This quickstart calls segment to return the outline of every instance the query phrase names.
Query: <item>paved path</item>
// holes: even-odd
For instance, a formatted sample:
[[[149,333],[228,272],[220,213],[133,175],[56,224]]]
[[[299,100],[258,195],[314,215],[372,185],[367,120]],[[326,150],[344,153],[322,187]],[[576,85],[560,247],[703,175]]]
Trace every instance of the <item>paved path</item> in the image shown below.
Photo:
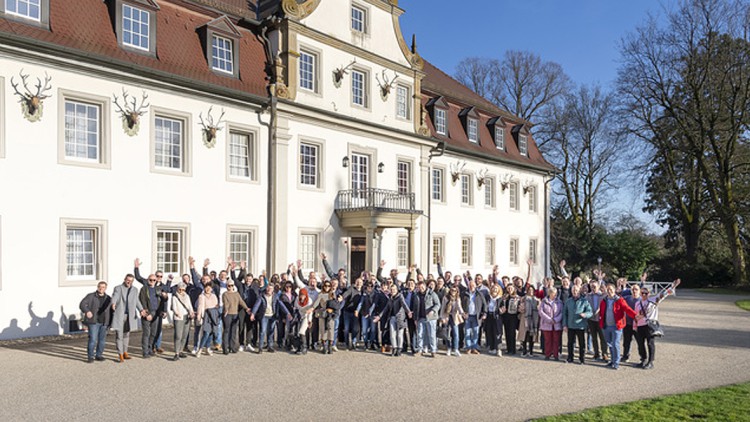
[[[124,364],[114,363],[113,335],[109,335],[107,362],[84,364],[85,344],[84,340],[66,340],[0,347],[0,366],[3,381],[0,385],[0,414],[3,421],[90,420],[285,420],[415,420],[520,420],[547,415],[578,411],[586,408],[711,387],[750,380],[750,313],[734,306],[732,297],[685,291],[663,303],[660,317],[668,336],[657,343],[656,370],[644,371],[625,365],[618,373],[597,364],[579,366],[538,359],[480,356],[446,357],[442,351],[436,359],[406,356],[396,359],[373,353],[340,352],[328,357],[313,353],[301,358],[281,353],[257,355],[244,354],[183,359],[177,363],[158,358],[146,361],[136,358]]]

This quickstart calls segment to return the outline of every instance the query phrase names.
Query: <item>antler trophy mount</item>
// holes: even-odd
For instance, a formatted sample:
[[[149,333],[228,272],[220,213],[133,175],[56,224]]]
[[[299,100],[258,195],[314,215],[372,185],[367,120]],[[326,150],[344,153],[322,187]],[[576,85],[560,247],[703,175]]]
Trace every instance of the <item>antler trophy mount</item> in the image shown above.
[[[212,114],[212,105],[207,112],[206,122],[202,117],[202,113],[199,114],[200,123],[202,127],[203,139],[204,144],[207,148],[211,148],[215,147],[216,143],[217,133],[221,130],[220,125],[222,123],[222,119],[225,113],[223,109],[218,121],[214,122]]]
[[[43,110],[43,101],[51,96],[47,93],[53,88],[50,84],[51,78],[45,73],[44,84],[41,79],[37,77],[36,90],[34,94],[28,86],[28,82],[29,74],[24,74],[22,68],[19,73],[25,92],[20,92],[17,84],[11,76],[11,84],[15,91],[15,95],[18,95],[24,117],[31,122],[35,122],[41,119]]]
[[[452,180],[452,184],[456,185],[455,184],[459,178],[460,175],[463,170],[466,166],[466,162],[456,161],[458,162],[452,163],[450,164],[450,168]]]
[[[353,67],[356,63],[356,57],[351,63],[344,67],[339,67],[333,71],[333,79],[334,85],[337,89],[341,86],[344,76],[344,75],[348,74],[349,69]]]
[[[381,99],[386,102],[389,94],[390,94],[391,90],[399,76],[400,75],[394,75],[393,79],[389,80],[386,74],[386,70],[382,70],[382,83],[378,76],[379,75],[375,75],[376,80],[380,88]]]
[[[485,183],[487,179],[487,174],[489,170],[489,169],[485,168],[478,171],[476,176],[477,178],[478,189],[481,189],[482,187]]]
[[[134,97],[130,98],[128,93],[123,87],[122,91],[123,99],[123,105],[120,104],[117,95],[113,94],[113,100],[122,121],[123,129],[128,136],[133,136],[137,135],[140,127],[140,117],[145,114],[150,104],[146,103],[148,96],[144,90],[140,101],[140,105],[138,105],[138,100]]]

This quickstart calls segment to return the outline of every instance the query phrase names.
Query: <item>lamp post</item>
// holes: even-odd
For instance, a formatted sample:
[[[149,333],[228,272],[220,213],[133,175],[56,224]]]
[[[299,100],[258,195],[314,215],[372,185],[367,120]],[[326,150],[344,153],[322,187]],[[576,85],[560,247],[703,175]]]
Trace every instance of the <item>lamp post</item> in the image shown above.
[[[598,268],[600,274],[601,272],[601,267],[602,259],[600,255],[597,259],[598,264]]]

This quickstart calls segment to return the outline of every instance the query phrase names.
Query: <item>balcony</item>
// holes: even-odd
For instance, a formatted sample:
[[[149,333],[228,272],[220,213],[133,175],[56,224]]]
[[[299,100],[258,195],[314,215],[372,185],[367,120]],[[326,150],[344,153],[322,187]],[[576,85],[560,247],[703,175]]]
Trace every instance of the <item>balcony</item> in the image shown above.
[[[368,211],[374,211],[388,213],[422,214],[421,210],[416,210],[415,203],[415,193],[409,193],[404,194],[394,191],[371,188],[365,189],[356,189],[339,191],[335,203],[335,209],[338,214],[345,212]]]

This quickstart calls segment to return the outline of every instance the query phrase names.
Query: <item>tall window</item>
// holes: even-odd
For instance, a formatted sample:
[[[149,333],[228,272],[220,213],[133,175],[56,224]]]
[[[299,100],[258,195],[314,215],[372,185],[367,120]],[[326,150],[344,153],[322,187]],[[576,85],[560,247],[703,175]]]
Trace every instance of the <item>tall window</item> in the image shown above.
[[[179,229],[159,229],[156,235],[156,255],[157,269],[164,271],[166,273],[180,273],[183,253],[183,231]]]
[[[249,179],[253,179],[253,170],[252,166],[254,162],[253,151],[253,135],[246,133],[230,132],[229,157],[229,164],[230,176],[238,178]]]
[[[432,200],[440,202],[443,202],[443,182],[444,178],[443,176],[444,172],[443,169],[432,169]]]
[[[254,268],[254,263],[252,262],[253,250],[253,233],[248,231],[230,231],[229,236],[229,255],[235,262],[239,263],[243,261],[247,263],[247,268]]]
[[[124,45],[148,51],[150,47],[149,33],[150,19],[149,12],[138,8],[133,7],[127,4],[123,4],[122,39]]]
[[[316,261],[318,244],[318,235],[307,233],[305,234],[301,234],[300,239],[299,255],[302,262],[302,271],[305,272],[314,271],[316,267],[315,265]]]
[[[509,252],[509,261],[511,265],[518,265],[519,261],[518,251],[519,253],[518,244],[518,239],[512,238],[514,239],[510,239]]]
[[[67,266],[66,274],[68,279],[87,280],[94,280],[96,277],[96,264],[97,260],[96,251],[96,229],[90,228],[67,228],[66,258]]]
[[[317,92],[316,81],[316,63],[317,59],[316,55],[305,51],[300,52],[299,64],[300,86],[303,89],[315,92]]]
[[[184,143],[183,140],[183,122],[180,120],[157,116],[155,119],[155,167],[176,170],[182,170],[183,166]]]
[[[468,120],[468,137],[471,142],[478,143],[478,122],[476,119],[470,118]]]
[[[495,238],[489,237],[485,239],[485,266],[491,266],[495,264]]]
[[[408,267],[408,236],[398,236],[397,252],[398,256],[397,263],[399,267]]]
[[[402,85],[397,85],[396,95],[397,105],[397,117],[405,119],[410,119],[409,88]]]
[[[100,145],[101,137],[100,106],[71,100],[65,100],[65,157],[72,159],[98,162],[100,159]]]
[[[495,144],[497,149],[505,150],[504,141],[504,128],[497,126],[495,126]]]
[[[369,185],[369,156],[367,155],[353,153],[351,159],[351,173],[352,189],[363,191],[367,189]]]
[[[472,237],[461,237],[461,265],[467,267],[472,265]]]
[[[351,11],[351,30],[361,33],[366,33],[366,10],[360,7],[356,6],[352,6]]]
[[[444,255],[444,236],[433,236],[432,243],[432,261],[434,265],[438,262],[441,262]]]
[[[305,143],[300,143],[300,183],[306,186],[319,187],[318,168],[319,164],[318,160],[319,154],[319,148],[317,145]]]
[[[472,202],[472,197],[471,180],[469,175],[462,174],[460,177],[461,181],[461,203],[464,205],[472,205],[473,201]]]
[[[517,211],[520,209],[519,204],[519,186],[517,182],[511,182],[509,188],[509,201],[510,209]]]
[[[485,176],[484,183],[484,189],[485,207],[495,208],[495,198],[494,179]]]
[[[530,239],[529,242],[529,258],[535,265],[537,262],[537,240],[535,239]]]
[[[41,19],[41,0],[5,0],[5,12],[14,15],[38,21]]]
[[[404,161],[398,161],[397,168],[397,173],[398,192],[401,194],[406,194],[411,192],[411,163]]]
[[[534,213],[537,212],[537,191],[536,186],[530,186],[528,190],[529,202],[529,211]]]
[[[367,104],[366,95],[367,85],[366,80],[366,76],[365,72],[354,70],[352,72],[352,100],[353,104],[361,106],[365,108]]]
[[[519,135],[518,139],[519,147],[519,151],[521,155],[528,156],[528,143],[527,136],[525,135]]]
[[[435,128],[438,134],[444,135],[448,134],[447,133],[446,111],[442,109],[436,108],[435,111]]]
[[[234,69],[233,62],[233,50],[232,41],[229,39],[215,35],[212,35],[212,69],[231,74],[233,74]]]

